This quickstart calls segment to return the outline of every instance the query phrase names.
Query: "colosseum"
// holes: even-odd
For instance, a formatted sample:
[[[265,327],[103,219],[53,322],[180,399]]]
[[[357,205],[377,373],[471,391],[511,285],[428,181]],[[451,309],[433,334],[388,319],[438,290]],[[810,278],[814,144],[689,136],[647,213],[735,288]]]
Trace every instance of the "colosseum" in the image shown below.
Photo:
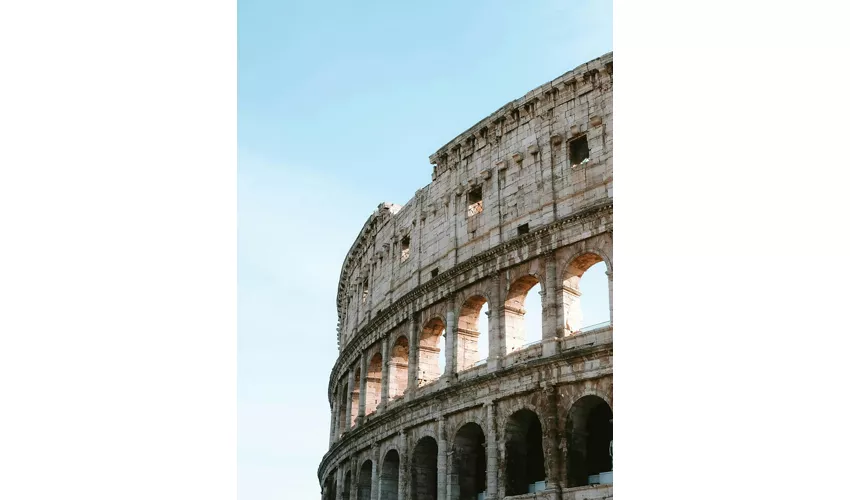
[[[339,355],[331,371],[328,392],[331,414],[330,444],[318,470],[323,500],[609,499],[613,497],[613,325],[612,275],[613,196],[612,111],[613,55],[609,53],[580,66],[504,106],[432,154],[432,181],[403,206],[385,202],[368,218],[343,261],[337,293]],[[596,264],[604,267],[602,293],[608,305],[607,321],[583,326],[580,297],[583,273]],[[526,297],[539,288],[540,332],[526,328]]]

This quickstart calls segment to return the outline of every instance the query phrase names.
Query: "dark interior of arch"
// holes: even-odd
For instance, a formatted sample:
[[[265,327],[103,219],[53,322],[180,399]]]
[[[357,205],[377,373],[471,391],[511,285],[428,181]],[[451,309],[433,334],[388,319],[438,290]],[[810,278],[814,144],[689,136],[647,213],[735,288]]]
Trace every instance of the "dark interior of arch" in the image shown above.
[[[347,471],[344,477],[342,497],[343,500],[351,500],[351,471]]]
[[[604,400],[596,396],[591,395],[582,398],[574,404],[568,415],[567,428],[568,448],[567,463],[568,487],[587,485],[589,476],[612,470],[612,459],[610,453],[610,447],[613,437],[612,410]]]
[[[399,500],[398,490],[399,474],[399,465],[400,461],[397,451],[391,450],[386,454],[381,468],[380,477],[380,500]]]
[[[358,478],[357,496],[357,500],[371,500],[372,469],[373,466],[371,460],[366,460],[361,466]]]
[[[524,408],[511,416],[507,422],[505,447],[506,451],[506,495],[510,496],[527,493],[530,484],[545,480],[545,470],[543,458],[542,437],[542,429],[539,419],[535,413]]]
[[[424,437],[419,441],[414,449],[411,466],[411,500],[437,500],[437,443],[432,437]]]
[[[335,479],[336,473],[332,471],[328,476],[325,481],[323,492],[323,500],[336,500],[336,483]]]
[[[485,491],[486,487],[486,459],[485,436],[480,426],[475,423],[466,423],[457,433],[452,447],[450,477],[452,494],[450,500],[464,500],[477,498],[478,493]]]

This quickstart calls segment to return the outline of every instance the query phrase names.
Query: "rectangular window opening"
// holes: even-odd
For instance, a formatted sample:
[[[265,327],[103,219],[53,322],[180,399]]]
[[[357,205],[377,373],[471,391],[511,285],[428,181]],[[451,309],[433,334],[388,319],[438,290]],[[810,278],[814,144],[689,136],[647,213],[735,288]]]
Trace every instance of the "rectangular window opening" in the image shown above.
[[[404,236],[401,241],[401,262],[405,261],[409,258],[410,254],[410,236]]]
[[[586,163],[589,161],[589,149],[586,135],[583,135],[574,139],[569,142],[569,151],[570,165],[574,168]]]
[[[474,187],[469,191],[467,205],[468,203],[468,216],[473,216],[482,212],[483,212],[483,190],[481,185],[479,185]]]
[[[432,279],[438,276],[439,270],[435,268],[431,272],[431,277]]]
[[[529,231],[529,225],[530,224],[526,223],[521,225],[517,227],[518,234],[520,236],[528,233]]]

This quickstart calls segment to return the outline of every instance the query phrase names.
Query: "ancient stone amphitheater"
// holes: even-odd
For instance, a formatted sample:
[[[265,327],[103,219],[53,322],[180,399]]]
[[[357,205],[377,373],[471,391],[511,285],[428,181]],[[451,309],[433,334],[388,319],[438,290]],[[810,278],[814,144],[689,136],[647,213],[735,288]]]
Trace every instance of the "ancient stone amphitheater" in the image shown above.
[[[610,321],[586,327],[581,320],[581,277],[596,263],[606,267],[608,314],[611,318],[613,203],[612,105],[613,57],[610,53],[578,67],[499,109],[434,153],[432,181],[403,206],[383,202],[367,220],[345,258],[339,280],[337,300],[339,356],[331,372],[327,395],[332,409],[330,446],[318,470],[323,500],[588,499],[612,498],[613,327]],[[542,332],[525,331],[526,297],[539,284]],[[485,303],[487,328],[479,328]]]

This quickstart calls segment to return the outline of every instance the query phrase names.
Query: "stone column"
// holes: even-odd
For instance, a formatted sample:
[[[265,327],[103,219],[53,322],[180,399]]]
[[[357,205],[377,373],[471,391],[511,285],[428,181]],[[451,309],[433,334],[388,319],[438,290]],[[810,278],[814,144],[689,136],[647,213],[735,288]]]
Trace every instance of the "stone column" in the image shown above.
[[[353,330],[359,327],[361,320],[361,314],[363,299],[363,288],[362,275],[357,281],[356,285],[355,300],[355,310]]]
[[[352,426],[352,411],[354,388],[354,367],[350,367],[348,375],[348,390],[346,395],[344,395],[346,403],[346,410],[345,414],[344,431],[347,432]]]
[[[498,492],[498,449],[495,414],[495,406],[492,401],[488,401],[485,405],[487,411],[486,432],[486,491],[487,493],[486,498],[490,500],[496,500]]]
[[[398,498],[401,500],[409,498],[408,487],[408,468],[407,445],[407,437],[405,431],[402,429],[399,433],[399,445],[398,449],[399,455],[399,471],[398,494]]]
[[[388,401],[389,375],[389,338],[385,337],[382,342],[382,355],[381,378],[381,399],[377,410],[381,411],[385,409]]]
[[[553,216],[553,220],[558,220],[557,185],[555,172],[560,161],[559,156],[563,139],[560,134],[552,134],[550,138],[549,159],[550,157],[550,172],[549,176],[551,183],[551,195]],[[549,129],[551,134],[551,122],[550,123]]]
[[[331,424],[330,441],[330,445],[336,442],[338,433],[338,423],[337,419],[338,415],[338,406],[339,402],[335,392],[334,394],[332,407]]]
[[[367,278],[369,283],[369,287],[367,303],[367,319],[371,321],[373,314],[373,299],[374,295],[373,291],[375,287],[375,285],[372,273],[373,264],[370,262],[366,265],[368,265],[368,273]]]
[[[365,415],[365,410],[367,390],[367,378],[368,362],[365,353],[361,353],[360,372],[360,395],[358,405],[357,425],[361,425]]]
[[[445,418],[441,415],[438,419],[437,444],[438,444],[437,461],[437,500],[446,500],[447,466],[447,444],[445,436]]]
[[[558,429],[557,406],[557,389],[552,385],[546,385],[543,390],[546,404],[544,417],[546,424],[545,443],[544,441],[545,451],[547,489],[560,489],[560,464],[561,460],[559,446],[560,441]]]
[[[560,350],[560,342],[558,333],[559,315],[560,317],[557,297],[559,288],[557,284],[556,263],[553,255],[551,253],[547,258],[545,266],[545,284],[541,289],[543,309],[543,331],[542,342],[543,356],[551,356],[557,354]]]
[[[372,444],[372,484],[371,491],[370,500],[379,500],[379,487],[380,483],[379,478],[379,472],[378,467],[379,457],[377,444]]]
[[[454,375],[457,371],[456,353],[457,351],[457,330],[454,310],[448,310],[446,317],[446,351],[445,355],[446,363],[445,371],[443,376],[451,383],[454,379]],[[453,308],[453,300],[449,300],[450,308]]]
[[[419,352],[418,328],[419,318],[418,314],[414,314],[409,317],[408,324],[409,356],[408,365],[408,386],[405,395],[405,401],[409,401],[415,398],[418,387],[418,379],[417,381]]]
[[[336,500],[343,500],[344,486],[344,473],[340,464],[338,466],[336,473],[337,474],[336,478],[337,486],[336,496]]]
[[[328,447],[332,446],[334,442],[334,421],[333,423],[334,417],[333,419],[334,412],[333,405],[331,405],[331,406],[330,429]]]
[[[505,351],[504,346],[504,341],[505,333],[504,329],[505,317],[501,276],[499,273],[492,277],[490,286],[492,303],[488,305],[489,352],[488,359],[488,371],[495,371],[500,368]]]

